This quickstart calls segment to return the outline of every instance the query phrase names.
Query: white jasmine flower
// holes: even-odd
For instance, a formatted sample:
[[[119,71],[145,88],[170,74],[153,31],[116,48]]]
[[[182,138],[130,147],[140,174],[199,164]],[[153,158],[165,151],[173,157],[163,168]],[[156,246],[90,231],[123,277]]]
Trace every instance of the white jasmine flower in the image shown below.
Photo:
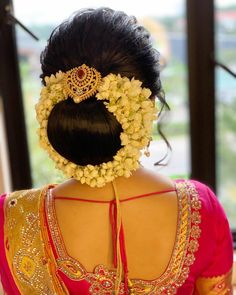
[[[41,146],[48,152],[50,157],[54,160],[57,168],[62,170],[68,177],[73,177],[79,180],[82,184],[85,183],[93,187],[102,187],[108,182],[112,181],[118,176],[129,177],[133,171],[139,168],[139,159],[141,154],[141,150],[147,145],[151,137],[152,127],[152,122],[157,119],[156,114],[157,110],[154,104],[150,100],[151,92],[148,88],[141,88],[142,82],[133,78],[121,77],[120,75],[110,74],[103,78],[97,92],[96,97],[99,100],[103,100],[106,107],[111,113],[113,113],[122,126],[123,131],[120,136],[122,147],[117,153],[112,161],[99,165],[95,165],[80,166],[70,162],[55,151],[48,140],[47,133],[47,126],[48,118],[55,104],[67,98],[67,94],[64,87],[65,73],[60,71],[53,75],[45,78],[46,86],[42,87],[39,102],[35,105],[36,116],[40,126],[38,133]],[[80,103],[80,96],[74,98],[75,103]]]

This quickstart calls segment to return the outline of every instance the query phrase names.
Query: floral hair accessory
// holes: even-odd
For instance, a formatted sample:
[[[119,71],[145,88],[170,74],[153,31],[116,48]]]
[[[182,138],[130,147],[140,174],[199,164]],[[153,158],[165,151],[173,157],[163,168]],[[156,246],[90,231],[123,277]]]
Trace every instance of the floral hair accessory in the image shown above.
[[[102,187],[108,182],[112,181],[119,176],[129,177],[132,171],[136,170],[140,167],[139,159],[141,155],[141,150],[145,148],[151,140],[152,124],[157,112],[154,102],[150,100],[151,92],[148,88],[141,87],[142,82],[133,78],[121,77],[120,75],[110,74],[102,78],[98,71],[85,65],[83,65],[64,73],[60,71],[55,74],[45,78],[46,85],[42,88],[39,101],[36,105],[36,111],[37,117],[40,127],[38,131],[40,144],[48,153],[50,157],[54,160],[58,169],[62,170],[65,175],[70,178],[74,178],[93,187]],[[94,95],[96,93],[97,100],[102,100],[106,107],[116,118],[121,125],[123,130],[120,135],[121,143],[122,147],[116,154],[111,161],[97,165],[90,165],[82,166],[71,162],[62,156],[53,148],[48,139],[47,132],[48,117],[54,106],[61,101],[65,100],[70,96],[77,103]]]

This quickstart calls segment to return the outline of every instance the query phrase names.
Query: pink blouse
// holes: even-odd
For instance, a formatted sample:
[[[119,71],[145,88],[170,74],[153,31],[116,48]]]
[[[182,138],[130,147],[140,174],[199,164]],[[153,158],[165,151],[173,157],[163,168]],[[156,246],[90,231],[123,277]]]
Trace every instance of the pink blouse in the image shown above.
[[[119,295],[128,294],[176,294],[180,295],[203,294],[232,294],[231,283],[231,273],[233,258],[232,238],[227,219],[222,207],[212,191],[205,185],[196,181],[176,180],[176,190],[178,198],[178,221],[175,245],[168,267],[160,277],[154,280],[130,279],[128,293],[122,282]],[[6,293],[11,295],[22,294],[26,295],[35,294],[60,294],[83,295],[96,294],[113,295],[115,272],[102,265],[98,265],[92,273],[87,272],[83,265],[68,255],[61,236],[55,213],[54,200],[49,187],[43,193],[39,193],[36,197],[42,196],[43,201],[38,204],[38,212],[41,217],[37,220],[39,231],[41,231],[41,250],[43,258],[37,265],[32,256],[28,255],[31,251],[20,241],[16,242],[13,235],[9,233],[10,229],[14,230],[12,223],[16,223],[17,233],[25,229],[25,223],[30,224],[30,216],[35,213],[27,212],[26,217],[14,213],[29,210],[28,202],[32,202],[34,194],[37,194],[34,190],[23,191],[17,194],[3,195],[0,199],[0,275],[3,287]],[[35,284],[39,269],[52,278],[40,286]],[[140,197],[155,197],[159,193],[157,192]],[[43,293],[46,287],[49,293]],[[37,242],[34,237],[32,244]]]

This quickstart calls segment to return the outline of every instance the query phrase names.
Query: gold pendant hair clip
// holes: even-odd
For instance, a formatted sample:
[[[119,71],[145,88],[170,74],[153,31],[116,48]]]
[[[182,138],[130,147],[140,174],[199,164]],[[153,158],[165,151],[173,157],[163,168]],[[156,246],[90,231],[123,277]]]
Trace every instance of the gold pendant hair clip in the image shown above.
[[[74,68],[66,72],[64,78],[64,87],[66,95],[72,98],[77,103],[78,103],[94,95],[98,90],[97,90],[101,82],[101,74],[95,69],[84,64],[82,65]]]

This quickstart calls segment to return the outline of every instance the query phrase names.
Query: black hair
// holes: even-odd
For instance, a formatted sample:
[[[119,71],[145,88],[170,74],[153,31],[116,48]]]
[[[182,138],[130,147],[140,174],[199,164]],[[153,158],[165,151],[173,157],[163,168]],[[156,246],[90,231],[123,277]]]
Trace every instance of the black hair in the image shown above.
[[[70,18],[57,27],[52,33],[44,50],[41,54],[42,81],[45,85],[44,77],[54,74],[60,70],[64,72],[80,65],[85,64],[95,68],[104,76],[110,73],[117,74],[142,81],[142,85],[150,89],[153,97],[156,96],[161,102],[163,107],[167,105],[162,89],[160,78],[159,52],[153,48],[150,35],[144,27],[138,24],[135,17],[126,15],[125,13],[107,8],[84,9],[77,12]],[[120,135],[122,127],[113,114],[108,111],[102,102],[92,97],[78,104],[70,98],[57,104],[53,109],[49,116],[47,130],[49,140],[55,150],[68,160],[80,165],[90,164],[94,165],[111,160],[116,153],[121,147]]]

